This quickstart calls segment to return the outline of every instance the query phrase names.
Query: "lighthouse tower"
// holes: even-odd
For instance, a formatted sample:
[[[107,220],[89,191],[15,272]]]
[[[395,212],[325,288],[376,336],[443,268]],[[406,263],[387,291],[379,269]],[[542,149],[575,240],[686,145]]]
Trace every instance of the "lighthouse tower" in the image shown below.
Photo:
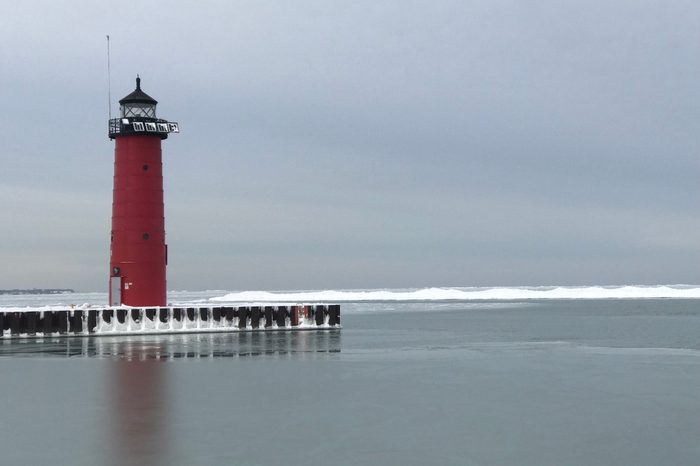
[[[109,138],[115,141],[114,176],[110,257],[109,301],[111,306],[166,306],[166,281],[167,247],[165,240],[161,140],[167,139],[169,133],[179,133],[179,125],[156,117],[157,101],[141,90],[141,79],[137,76],[135,90],[120,101],[120,117],[109,120]]]

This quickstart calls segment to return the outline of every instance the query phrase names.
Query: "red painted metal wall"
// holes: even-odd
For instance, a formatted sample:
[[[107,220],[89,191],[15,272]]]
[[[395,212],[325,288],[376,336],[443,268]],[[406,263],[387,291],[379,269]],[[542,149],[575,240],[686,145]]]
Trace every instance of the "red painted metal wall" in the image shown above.
[[[132,306],[166,306],[166,246],[165,241],[161,137],[157,135],[135,134],[115,137],[115,157],[110,264],[110,276],[115,276],[115,266],[121,279],[122,304]],[[110,303],[112,298],[110,289]]]

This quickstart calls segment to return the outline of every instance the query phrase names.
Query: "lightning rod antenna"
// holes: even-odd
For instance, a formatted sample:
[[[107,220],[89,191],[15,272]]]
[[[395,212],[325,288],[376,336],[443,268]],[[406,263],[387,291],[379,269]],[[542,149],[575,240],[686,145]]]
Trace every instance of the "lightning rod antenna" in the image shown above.
[[[110,39],[109,35],[106,35],[107,45],[107,55],[108,89],[108,110],[109,120],[113,119],[112,118],[111,99],[111,80],[110,57]]]

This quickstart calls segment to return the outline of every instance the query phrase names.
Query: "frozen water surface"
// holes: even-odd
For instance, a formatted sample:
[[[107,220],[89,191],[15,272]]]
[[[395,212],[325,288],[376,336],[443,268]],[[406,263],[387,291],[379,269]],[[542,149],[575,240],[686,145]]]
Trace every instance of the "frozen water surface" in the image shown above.
[[[692,299],[520,299],[495,301],[429,300],[343,301],[343,330],[315,332],[76,338],[0,342],[0,464],[56,464],[271,465],[275,464],[336,465],[398,464],[405,465],[698,465],[700,460],[700,301]],[[102,294],[54,297],[0,297],[3,306],[52,304],[98,302]],[[178,293],[174,299],[189,302],[230,294],[225,292]]]

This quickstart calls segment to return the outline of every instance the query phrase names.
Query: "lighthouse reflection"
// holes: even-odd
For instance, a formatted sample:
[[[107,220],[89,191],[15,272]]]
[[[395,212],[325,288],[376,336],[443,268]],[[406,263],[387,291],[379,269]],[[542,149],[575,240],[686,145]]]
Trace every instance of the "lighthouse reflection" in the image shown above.
[[[277,358],[307,357],[324,353],[340,352],[340,331],[322,332],[294,332],[219,334],[199,334],[118,338],[94,338],[87,347],[88,354],[117,356],[118,360],[112,375],[113,424],[112,447],[114,464],[124,465],[139,464],[170,464],[168,457],[170,452],[167,417],[173,407],[169,399],[167,374],[168,360],[179,359],[268,357]]]
[[[112,421],[110,424],[114,430],[111,434],[111,458],[114,465],[150,464],[154,465],[167,464],[166,456],[169,450],[167,445],[168,437],[166,433],[167,426],[168,402],[167,385],[164,360],[152,358],[135,361],[126,359],[117,360],[115,369],[110,372],[111,382],[109,386],[112,392],[110,398],[112,406],[110,417]]]

